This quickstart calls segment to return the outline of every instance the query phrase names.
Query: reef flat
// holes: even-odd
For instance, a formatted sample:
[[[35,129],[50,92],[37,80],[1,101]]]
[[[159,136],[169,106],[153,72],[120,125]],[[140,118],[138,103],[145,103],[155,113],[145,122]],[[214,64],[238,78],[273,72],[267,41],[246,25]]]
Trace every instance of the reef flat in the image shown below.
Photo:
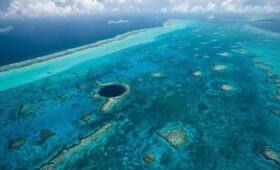
[[[279,169],[280,147],[280,93],[279,89],[280,79],[279,61],[280,51],[280,34],[257,29],[249,25],[254,21],[217,21],[213,20],[206,21],[175,20],[162,27],[145,30],[100,45],[57,57],[1,71],[0,112],[0,169],[121,169],[192,169],[196,170],[211,169],[219,170],[232,169],[261,169],[270,170]]]

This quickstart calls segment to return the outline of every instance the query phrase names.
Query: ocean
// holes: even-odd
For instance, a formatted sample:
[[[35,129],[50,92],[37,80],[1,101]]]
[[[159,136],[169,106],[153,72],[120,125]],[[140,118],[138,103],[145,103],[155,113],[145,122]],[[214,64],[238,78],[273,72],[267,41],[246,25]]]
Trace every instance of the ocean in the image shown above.
[[[159,26],[161,26],[167,19],[154,16],[142,14],[143,15],[136,15],[96,16],[59,18],[35,19],[29,19],[13,20],[1,21],[0,28],[5,28],[10,26],[14,29],[7,33],[0,33],[0,66],[19,62],[50,54],[68,49],[73,48],[113,37],[120,34],[134,30]],[[123,23],[107,24],[111,21],[118,21],[127,19],[128,23]]]
[[[0,93],[0,168],[5,169],[151,169],[214,169],[218,170],[231,169],[279,169],[280,139],[280,93],[279,89],[280,65],[279,60],[280,50],[280,34],[277,27],[280,22],[273,20],[260,21],[237,17],[233,19],[220,18],[214,19],[188,19],[184,16],[167,21],[175,16],[166,16],[153,23],[156,28],[148,24],[142,27],[147,29],[114,38],[107,42],[78,51],[65,53],[60,57],[0,72],[0,80],[3,84]],[[60,49],[67,49],[71,46],[65,45]],[[79,42],[76,35],[70,35]],[[116,32],[107,37],[113,37]],[[127,32],[122,28],[121,33]]]

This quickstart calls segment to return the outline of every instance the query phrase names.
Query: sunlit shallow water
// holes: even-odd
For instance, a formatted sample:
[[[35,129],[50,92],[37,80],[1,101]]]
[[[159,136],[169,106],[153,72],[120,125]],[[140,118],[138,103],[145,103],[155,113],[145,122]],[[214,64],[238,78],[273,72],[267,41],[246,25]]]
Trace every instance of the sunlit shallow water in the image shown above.
[[[3,168],[12,169],[34,169],[38,168],[47,169],[278,169],[277,161],[269,160],[262,154],[262,148],[269,148],[280,155],[280,137],[279,72],[280,35],[251,27],[248,22],[205,22],[194,21],[185,28],[158,36],[155,41],[127,48],[109,55],[91,60],[74,66],[67,70],[46,78],[8,90],[0,92],[0,133],[0,163]],[[126,87],[125,93],[111,100],[98,95],[102,88],[113,83]],[[184,135],[184,141],[177,147],[165,139],[161,134],[178,129]]]

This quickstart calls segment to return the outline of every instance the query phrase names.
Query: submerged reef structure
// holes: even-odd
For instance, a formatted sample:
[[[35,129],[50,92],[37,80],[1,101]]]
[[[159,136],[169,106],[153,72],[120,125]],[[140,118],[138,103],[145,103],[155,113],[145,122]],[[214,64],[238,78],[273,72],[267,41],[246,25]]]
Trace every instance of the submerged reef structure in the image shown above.
[[[218,55],[223,57],[227,57],[230,56],[230,53],[225,52],[223,53],[219,53]]]
[[[79,84],[76,85],[76,87],[78,90],[82,90],[84,87],[84,85],[79,83]]]
[[[37,103],[30,103],[26,104],[20,105],[18,112],[18,115],[21,116],[26,115],[34,111],[35,109],[39,107],[39,104]]]
[[[110,122],[104,125],[96,131],[91,134],[88,136],[81,139],[80,140],[79,144],[75,144],[72,146],[68,148],[64,148],[59,151],[52,159],[45,164],[40,167],[39,169],[42,170],[47,170],[54,169],[58,168],[59,165],[64,163],[68,160],[66,159],[72,156],[100,138],[101,136],[106,134],[109,130],[113,128],[113,126],[114,126],[112,122]]]
[[[62,94],[57,97],[61,100],[67,100],[68,99],[73,95],[69,93],[64,93],[66,94]]]
[[[41,139],[43,139],[45,140],[55,135],[56,133],[52,131],[47,129],[43,129],[43,131],[42,129],[40,135]]]
[[[181,147],[183,145],[187,143],[188,141],[187,137],[183,129],[181,128],[175,128],[177,129],[173,129],[163,132],[158,132],[157,134],[165,140],[172,146],[177,149]]]
[[[84,115],[79,119],[82,121],[86,123],[88,122],[88,121],[91,117],[91,115],[90,114],[86,114]]]
[[[18,139],[13,141],[9,144],[8,148],[11,149],[18,149],[24,145],[25,144],[25,140],[23,139]]]
[[[216,65],[212,67],[212,70],[215,71],[221,71],[226,69],[226,66],[224,65]]]
[[[232,91],[233,89],[232,85],[227,84],[223,84],[219,87],[223,90],[226,91]]]
[[[106,112],[110,110],[117,101],[118,100],[113,98],[109,98],[107,99],[106,100],[106,101],[101,107],[100,111],[102,112]]]
[[[276,115],[279,116],[280,116],[280,110],[275,109],[271,109],[271,112]]]
[[[267,160],[271,160],[272,161],[278,165],[280,165],[280,159],[277,153],[273,150],[267,147],[262,147],[264,148],[261,148],[260,152]]]
[[[152,153],[148,153],[143,156],[143,161],[147,164],[152,164],[154,160],[155,159],[153,154]]]
[[[202,72],[200,71],[196,71],[191,74],[195,77],[200,77],[202,74]]]
[[[101,112],[106,112],[110,110],[113,106],[115,104],[122,98],[128,94],[130,90],[130,89],[129,85],[125,84],[120,84],[111,82],[109,83],[102,84],[97,82],[97,85],[101,87],[98,92],[98,95],[101,97],[106,98],[106,100],[103,104],[100,109]]]
[[[160,72],[153,72],[152,74],[151,72],[151,77],[154,78],[162,78],[164,75]]]
[[[42,129],[40,133],[40,139],[35,143],[38,145],[40,145],[44,143],[50,138],[56,135],[56,133],[48,129]]]

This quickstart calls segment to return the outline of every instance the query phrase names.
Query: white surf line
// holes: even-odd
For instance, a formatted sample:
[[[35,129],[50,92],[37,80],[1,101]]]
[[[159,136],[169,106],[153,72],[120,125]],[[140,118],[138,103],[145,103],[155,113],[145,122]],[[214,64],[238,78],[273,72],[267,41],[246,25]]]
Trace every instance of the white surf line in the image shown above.
[[[182,29],[191,24],[194,21],[186,20],[169,20],[161,27],[159,27],[134,31],[118,36],[114,38],[102,41],[92,44],[73,49],[68,50],[50,55],[6,66],[0,68],[0,91],[2,91],[22,85],[59,73],[68,69],[74,66],[83,62],[114,53],[115,52],[134,46],[155,41],[157,37],[163,34],[177,30]]]

